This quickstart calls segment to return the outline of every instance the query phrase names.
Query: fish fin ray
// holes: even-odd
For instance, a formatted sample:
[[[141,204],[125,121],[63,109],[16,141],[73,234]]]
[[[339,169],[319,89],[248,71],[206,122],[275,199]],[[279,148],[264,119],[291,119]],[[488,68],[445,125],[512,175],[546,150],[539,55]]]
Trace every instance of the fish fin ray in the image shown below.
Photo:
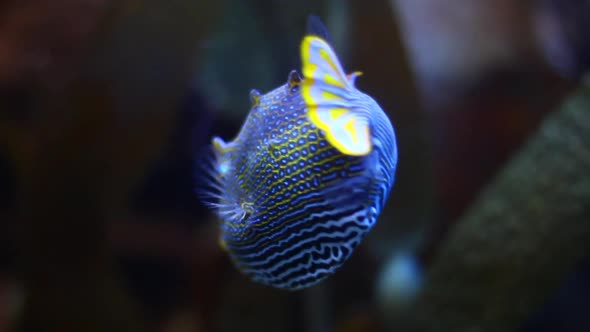
[[[229,165],[226,153],[232,151],[235,147],[233,142],[224,142],[220,137],[213,137],[211,145],[203,149],[202,153],[197,154],[199,156],[195,161],[195,172],[194,176],[195,192],[202,204],[213,210],[218,214],[221,210],[226,209],[228,204],[223,202],[225,198],[224,192],[228,189],[225,188],[227,181],[224,181],[224,177],[229,175]]]
[[[195,171],[193,176],[193,180],[195,184],[194,189],[195,194],[202,204],[214,210],[218,210],[218,204],[222,191],[221,179],[216,164],[215,152],[210,146],[200,153],[196,154],[200,157],[195,159]]]
[[[354,104],[354,80],[361,74],[357,72],[350,75],[346,75],[335,53],[326,41],[317,36],[309,35],[304,38],[301,45],[302,70],[304,78],[302,84],[302,96],[306,104],[310,121],[324,132],[329,143],[346,155],[363,156],[369,153],[372,148],[369,122],[365,114],[355,109]]]

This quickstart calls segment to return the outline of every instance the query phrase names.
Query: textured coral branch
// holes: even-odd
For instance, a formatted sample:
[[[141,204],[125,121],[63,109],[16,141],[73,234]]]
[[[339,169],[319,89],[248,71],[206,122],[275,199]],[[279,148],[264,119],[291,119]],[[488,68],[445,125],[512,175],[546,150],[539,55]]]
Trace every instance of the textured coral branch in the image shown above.
[[[590,87],[583,87],[563,105],[560,110],[548,116],[538,132],[498,176],[494,184],[485,190],[452,231],[429,270],[427,283],[412,312],[419,331],[517,331],[528,317],[546,301],[575,263],[590,251]]]

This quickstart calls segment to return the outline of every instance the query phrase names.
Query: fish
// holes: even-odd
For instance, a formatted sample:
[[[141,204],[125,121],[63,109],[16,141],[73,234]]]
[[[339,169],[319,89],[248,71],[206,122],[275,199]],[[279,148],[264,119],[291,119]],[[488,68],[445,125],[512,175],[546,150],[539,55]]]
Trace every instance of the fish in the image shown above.
[[[391,122],[384,111],[373,98],[357,89],[355,83],[361,72],[346,73],[329,40],[326,29],[316,15],[308,18],[308,30],[300,43],[301,75],[295,69],[289,73],[286,83],[265,94],[257,90],[250,90],[251,109],[236,137],[228,143],[218,136],[212,137],[213,160],[204,173],[209,178],[202,200],[212,208],[219,220],[219,242],[237,269],[253,281],[271,287],[294,291],[312,286],[334,274],[351,256],[356,248],[373,227],[386,202],[394,183],[398,156],[395,132]]]

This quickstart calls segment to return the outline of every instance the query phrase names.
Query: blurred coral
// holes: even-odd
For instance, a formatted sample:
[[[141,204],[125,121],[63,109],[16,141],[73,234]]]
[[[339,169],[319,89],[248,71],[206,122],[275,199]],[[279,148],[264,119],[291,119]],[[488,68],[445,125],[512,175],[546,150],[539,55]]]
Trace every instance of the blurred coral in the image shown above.
[[[587,171],[590,165],[590,115],[587,111],[590,106],[590,87],[585,86],[579,89],[554,113],[547,117],[537,132],[502,170],[495,181],[486,188],[453,229],[439,251],[429,270],[424,289],[410,317],[417,322],[418,331],[518,331],[532,314],[537,311],[568,274],[590,251],[589,205],[590,201],[590,178]]]

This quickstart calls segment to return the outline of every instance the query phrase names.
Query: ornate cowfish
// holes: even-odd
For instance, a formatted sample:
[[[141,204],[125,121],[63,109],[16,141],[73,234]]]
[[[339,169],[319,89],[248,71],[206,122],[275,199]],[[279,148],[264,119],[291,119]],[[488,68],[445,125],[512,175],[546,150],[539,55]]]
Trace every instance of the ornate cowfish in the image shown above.
[[[216,136],[212,141],[214,160],[208,172],[211,178],[210,189],[206,190],[212,206],[220,219],[220,244],[228,253],[237,268],[256,282],[283,289],[295,290],[314,285],[334,273],[351,255],[354,249],[374,225],[393,185],[397,161],[397,149],[394,130],[388,118],[376,101],[356,88],[355,80],[361,73],[346,74],[327,38],[312,32],[303,37],[300,48],[303,78],[295,70],[289,74],[287,83],[263,95],[255,89],[250,92],[252,108],[236,138],[229,143]],[[318,19],[309,26],[321,24]]]

